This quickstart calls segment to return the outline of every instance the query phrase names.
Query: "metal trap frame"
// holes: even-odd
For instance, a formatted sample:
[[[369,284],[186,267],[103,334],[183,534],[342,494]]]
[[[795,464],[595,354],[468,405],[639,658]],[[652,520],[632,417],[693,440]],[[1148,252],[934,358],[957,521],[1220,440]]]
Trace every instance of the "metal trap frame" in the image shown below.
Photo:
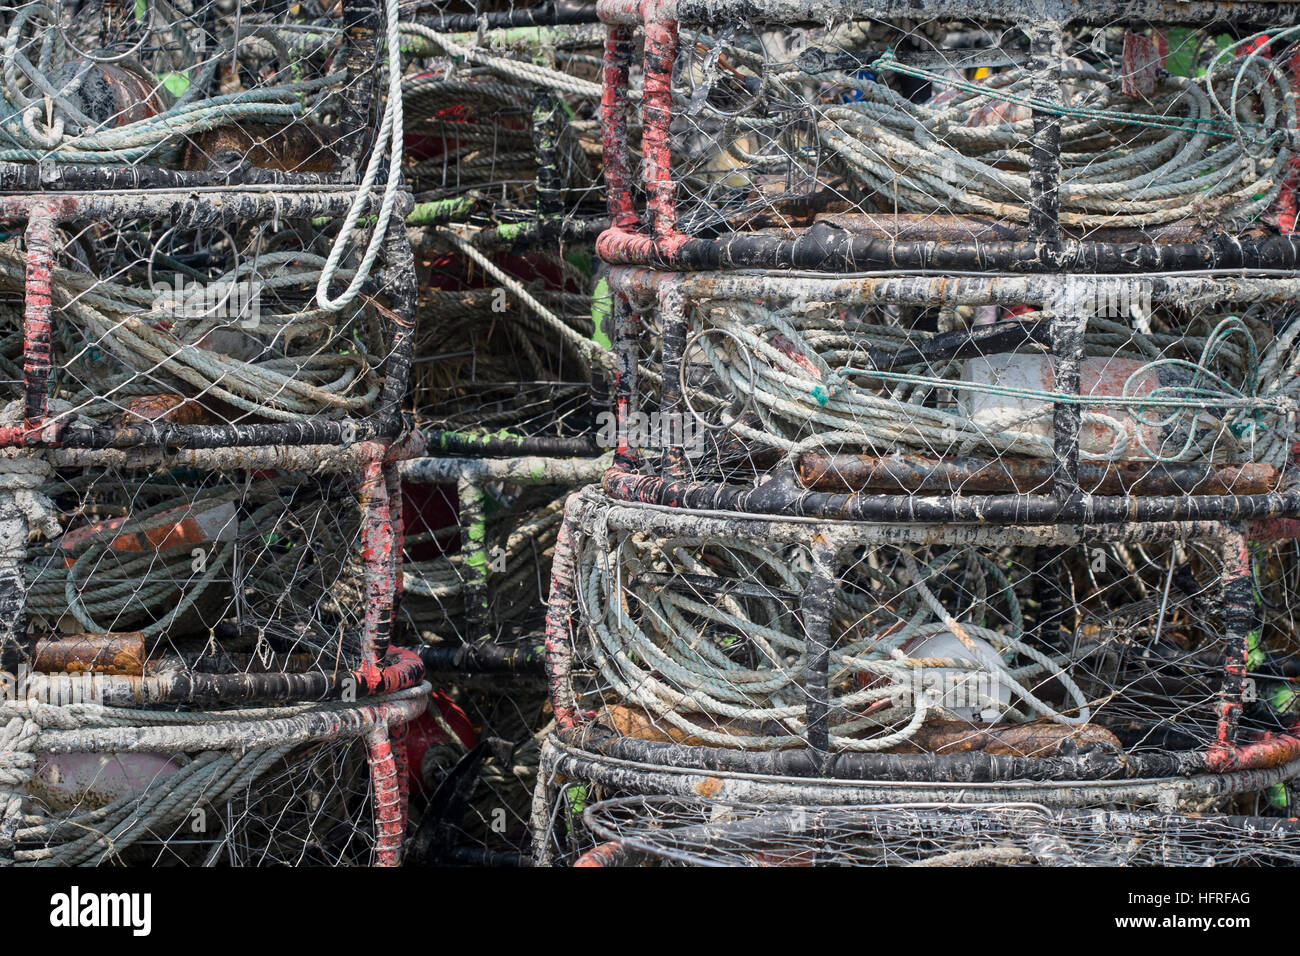
[[[726,0],[602,0],[597,8],[609,31],[605,52],[604,157],[612,224],[596,244],[601,257],[612,264],[635,264],[673,271],[756,269],[857,272],[881,269],[936,272],[1133,273],[1224,268],[1294,269],[1300,261],[1300,245],[1292,235],[1239,235],[1213,228],[1200,237],[1157,240],[1140,232],[1114,239],[1072,238],[1061,227],[1060,205],[1063,30],[1131,23],[1150,25],[1221,24],[1243,29],[1291,28],[1295,14],[1290,3],[1170,3],[1163,0],[1111,4],[1041,3],[1027,0],[911,5],[891,0],[846,0],[842,2]],[[1026,225],[1010,230],[993,229],[978,217],[940,213],[905,217],[881,215],[863,222],[832,221],[770,229],[723,226],[717,238],[695,236],[682,232],[671,149],[671,126],[681,115],[673,100],[673,74],[682,28],[756,29],[866,21],[907,22],[919,16],[1010,25],[1028,35],[1032,125]],[[643,47],[640,117],[642,127],[640,172],[636,175],[628,135],[632,60],[638,39]],[[644,206],[638,206],[635,185],[644,189]]]
[[[839,803],[884,801],[1029,799],[1056,806],[1198,801],[1254,791],[1291,778],[1300,768],[1300,740],[1290,732],[1243,732],[1240,724],[1251,633],[1256,630],[1248,541],[1290,535],[1285,522],[1244,525],[1198,521],[1004,527],[987,524],[888,524],[749,515],[627,503],[588,488],[572,499],[557,548],[547,626],[547,668],[558,728],[543,755],[543,778],[535,795],[534,850],[544,862],[549,852],[547,835],[564,780],[599,785],[615,792],[697,794],[763,802]],[[1002,547],[1019,543],[1055,547],[1091,542],[1180,541],[1201,540],[1221,553],[1223,562],[1215,599],[1225,648],[1217,699],[1217,729],[1207,745],[1190,748],[1020,756],[980,753],[877,753],[833,747],[828,679],[832,648],[829,608],[836,577],[836,555],[855,545],[871,548],[962,543]],[[803,631],[803,734],[772,750],[704,745],[616,731],[594,719],[576,678],[587,666],[583,640],[588,612],[578,594],[575,541],[591,540],[598,551],[615,534],[711,541],[751,541],[766,549],[806,547],[812,568],[797,605]]]
[[[847,807],[772,807],[703,801],[695,803],[667,797],[607,799],[584,809],[583,824],[605,842],[582,856],[575,866],[910,866],[1154,866],[1219,866],[1290,865],[1295,859],[1297,832],[1294,820],[1234,815],[1192,815],[1109,810],[1052,810],[1035,804],[926,804]]]
[[[204,169],[174,169],[146,163],[116,163],[65,162],[57,145],[36,162],[0,162],[0,193],[77,191],[82,192],[257,187],[322,187],[360,184],[369,145],[370,113],[376,102],[375,90],[379,64],[384,50],[380,0],[341,0],[337,24],[338,48],[332,55],[341,65],[337,86],[341,101],[330,147],[336,159],[332,172],[313,172],[286,170],[252,164],[246,157],[234,165],[210,164]],[[21,4],[16,13],[53,13],[55,25],[44,29],[62,36],[74,55],[89,64],[116,66],[142,47],[148,32],[123,52],[81,50],[67,38],[68,27],[61,21],[66,0],[50,9],[39,3]],[[160,14],[149,9],[144,16],[149,31],[178,25],[156,22]],[[246,37],[258,34],[262,24],[248,23]],[[215,24],[191,23],[195,29],[211,29]],[[113,77],[110,84],[124,84],[121,78]],[[239,43],[238,26],[234,38]]]
[[[1142,283],[1154,302],[1287,303],[1300,292],[1296,279],[1278,276],[1199,276],[1168,274],[1145,277],[970,275],[950,277],[886,274],[846,276],[716,273],[668,273],[618,268],[611,273],[617,363],[614,396],[620,443],[604,487],[616,498],[680,507],[852,521],[971,522],[1020,525],[1203,520],[1233,521],[1296,517],[1300,499],[1289,488],[1289,461],[1266,469],[1270,477],[1245,494],[1234,493],[1243,466],[1193,460],[1183,463],[1080,461],[1081,410],[1090,400],[1081,390],[1080,372],[1085,358],[1083,330],[1099,299]],[[979,305],[1032,306],[1043,310],[1043,343],[1053,364],[1055,393],[1040,396],[1051,409],[1051,460],[1016,458],[942,460],[895,451],[886,457],[839,455],[833,447],[802,455],[798,462],[772,460],[751,485],[744,474],[734,480],[712,481],[695,478],[680,431],[657,458],[646,459],[627,441],[629,417],[639,412],[637,335],[652,313],[664,339],[658,412],[684,420],[699,417],[684,389],[684,358],[690,346],[709,331],[689,318],[695,304],[726,299],[765,302],[831,302],[852,307],[872,305],[937,306]],[[967,352],[998,351],[976,344],[973,329]],[[1025,326],[1013,321],[987,327],[1017,331]]]
[[[133,825],[139,831],[128,840],[171,839],[170,831],[202,800],[229,805],[253,782],[277,770],[290,754],[362,740],[369,779],[367,862],[393,866],[401,860],[407,809],[406,725],[424,711],[430,695],[417,653],[391,646],[403,538],[398,461],[423,450],[404,413],[416,310],[411,248],[402,221],[412,204],[404,188],[372,188],[381,157],[374,154],[365,170],[379,69],[380,3],[344,0],[338,55],[343,68],[334,172],[288,173],[243,162],[233,169],[175,170],[151,165],[0,164],[0,220],[18,224],[26,246],[21,397],[0,433],[5,472],[178,469],[251,475],[288,472],[350,476],[359,516],[358,552],[363,589],[358,657],[337,668],[124,674],[100,673],[91,661],[83,674],[46,673],[37,669],[38,635],[29,634],[23,566],[32,507],[22,495],[39,492],[40,483],[5,492],[1,664],[6,672],[22,672],[26,693],[0,706],[13,721],[0,746],[16,773],[5,779],[0,804],[0,863],[97,862],[111,859]],[[50,289],[61,226],[136,219],[184,230],[231,227],[249,222],[340,221],[358,214],[362,192],[385,223],[370,244],[380,262],[336,306],[360,292],[379,316],[383,329],[382,387],[366,415],[309,416],[300,421],[188,424],[159,420],[87,425],[64,420],[51,406],[52,337],[60,320]],[[81,804],[37,818],[26,810],[39,760],[100,754],[175,754],[187,783],[161,774],[107,805]],[[397,5],[391,2],[383,12],[395,21]]]

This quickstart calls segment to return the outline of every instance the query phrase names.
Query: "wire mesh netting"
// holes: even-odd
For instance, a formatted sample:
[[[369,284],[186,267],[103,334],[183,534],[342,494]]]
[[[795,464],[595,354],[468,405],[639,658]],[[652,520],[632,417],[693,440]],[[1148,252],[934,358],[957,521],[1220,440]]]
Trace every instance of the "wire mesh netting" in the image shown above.
[[[530,489],[531,493],[513,495],[514,500],[491,499],[493,516],[484,519],[485,551],[462,549],[463,530],[457,518],[448,515],[446,525],[419,532],[413,523],[406,539],[407,555],[423,555],[423,560],[408,560],[403,567],[403,612],[421,637],[430,641],[472,641],[485,635],[472,633],[466,620],[466,589],[487,580],[486,608],[480,605],[480,622],[485,614],[488,632],[499,646],[539,629],[556,534],[562,515],[563,495],[557,498],[553,489]],[[450,510],[447,495],[455,502],[456,489],[436,485],[428,491],[429,504],[442,515]],[[482,558],[487,567],[474,566]]]
[[[1026,239],[1034,225],[1035,177],[1046,159],[1058,178],[1056,223],[1066,237],[1111,242],[1188,242],[1218,230],[1289,234],[1294,229],[1296,34],[1278,11],[1279,29],[1143,21],[1140,13],[1109,18],[1100,10],[1084,12],[1088,21],[1064,27],[1026,16],[1020,25],[948,16],[881,19],[866,8],[855,18],[810,15],[800,24],[754,23],[709,11],[706,22],[674,23],[647,17],[645,29],[620,40],[612,65],[644,65],[644,82],[629,87],[646,94],[641,137],[621,136],[629,178],[611,188],[630,199],[642,189],[641,226],[653,225],[659,238],[728,236],[752,230],[787,239],[815,225],[823,239],[837,233],[887,240],[968,244]],[[1032,155],[1044,119],[1057,128],[1050,155]],[[619,112],[636,106],[627,88],[613,90]]]
[[[243,754],[206,749],[201,751],[84,753],[45,755],[38,759],[30,789],[29,813],[13,835],[18,847],[13,857],[18,864],[172,866],[368,865],[373,862],[374,822],[364,746],[338,738],[301,746],[257,747]]]
[[[397,863],[402,853],[409,788],[405,730],[430,701],[418,656],[391,644],[400,555],[401,503],[396,461],[418,444],[399,414],[409,372],[415,281],[402,217],[411,205],[402,180],[397,3],[62,2],[13,4],[0,13],[4,42],[0,161],[0,319],[4,320],[0,425],[0,604],[0,863],[245,865]]]
[[[680,298],[666,282],[654,302],[633,275],[615,274],[614,288],[631,293],[633,335],[653,341],[677,322],[677,335],[660,371],[643,343],[628,342],[655,402],[639,408],[637,395],[619,427],[645,459],[673,450],[675,473],[686,478],[739,480],[786,465],[811,489],[899,494],[1047,493],[1052,487],[1063,407],[1077,414],[1078,482],[1084,492],[1109,495],[1256,494],[1279,490],[1291,450],[1295,397],[1290,394],[1295,330],[1290,281],[1157,283],[1140,278],[1127,281],[1077,280],[1082,296],[1072,310],[1056,282],[1037,293],[1023,280],[888,278],[835,281],[684,279]],[[1080,333],[1077,359],[1062,357],[1056,345],[1067,330]]]
[[[67,644],[78,635],[127,634],[145,653],[132,659],[138,674],[185,670],[231,673],[285,670],[329,674],[360,666],[365,574],[360,556],[361,516],[354,492],[343,479],[327,475],[314,480],[295,473],[260,478],[196,473],[136,474],[100,470],[55,475],[41,491],[53,501],[64,533],[29,552],[25,573],[31,627]]]
[[[582,809],[605,796],[699,794],[774,804],[895,803],[962,790],[964,801],[1028,792],[1054,807],[1038,823],[1068,831],[1061,807],[1189,808],[1268,815],[1288,806],[1297,755],[1291,688],[1290,598],[1281,596],[1293,547],[1293,357],[1296,26],[1281,4],[1199,11],[1160,2],[1039,9],[1013,3],[928,5],[702,2],[635,4],[603,2],[603,163],[612,225],[596,245],[610,269],[613,410],[596,440],[617,452],[602,487],[571,498],[554,559],[546,644],[557,730],[544,749],[532,825],[536,861],[624,859],[614,830],[580,838]],[[934,819],[899,810],[899,843],[863,860],[911,860],[908,842],[949,819],[936,807]],[[1186,825],[1188,862],[1245,823]],[[792,835],[795,858],[820,861],[817,836]],[[1067,852],[1096,861],[1120,843],[1118,838]],[[1156,816],[1128,824],[1163,834]],[[995,828],[1000,817],[951,813]]]
[[[662,797],[610,799],[585,808],[583,822],[606,843],[583,858],[586,865],[741,866],[774,867],[845,866],[1218,866],[1295,865],[1300,842],[1294,820],[1246,816],[1166,814],[1140,811],[1094,810],[1056,811],[1033,805],[901,805],[873,807],[784,807],[684,801]]]
[[[639,525],[595,505],[576,530],[574,594],[580,620],[573,676],[579,707],[608,733],[636,740],[758,752],[809,746],[810,699],[824,694],[827,746],[836,752],[1043,757],[1192,752],[1213,746],[1224,731],[1224,693],[1241,695],[1242,711],[1234,728],[1244,741],[1291,728],[1291,685],[1295,649],[1290,608],[1277,596],[1295,555],[1292,541],[1256,544],[1241,569],[1236,551],[1219,540],[1125,537],[1074,544],[968,546],[953,532],[945,544],[896,544],[884,529],[834,549],[819,586],[812,551],[801,543],[776,543],[763,525],[738,525],[724,539],[680,521],[677,528]],[[1244,653],[1250,656],[1250,684],[1234,691],[1229,672]],[[1241,595],[1243,573],[1262,583],[1255,601]],[[820,688],[812,662],[819,650],[827,656]],[[825,586],[826,620],[813,606]],[[1254,623],[1249,633],[1239,630],[1238,612]]]
[[[594,23],[583,25],[491,30],[480,40],[474,33],[440,32],[423,24],[436,16],[417,13],[415,22],[406,24],[408,50],[429,67],[406,77],[402,88],[409,119],[408,151],[412,187],[425,215],[475,223],[494,234],[489,241],[510,242],[529,232],[529,222],[543,219],[579,221],[603,219],[604,205],[600,187],[599,88],[599,56],[604,34]]]
[[[373,4],[324,2],[235,2],[182,0],[139,3],[114,0],[38,0],[10,6],[0,22],[5,38],[2,119],[7,141],[0,154],[4,163],[55,163],[83,167],[80,182],[95,184],[95,176],[84,167],[106,166],[99,185],[107,186],[126,169],[145,167],[215,176],[215,181],[252,181],[286,173],[305,181],[354,176],[366,99],[372,96],[379,48],[373,22],[349,32],[341,12],[355,19],[373,14]]]
[[[50,272],[52,320],[49,418],[64,430],[147,430],[152,423],[202,430],[202,426],[374,419],[379,408],[396,328],[391,282],[382,296],[365,296],[340,312],[325,310],[315,300],[317,282],[338,232],[322,220],[265,221],[197,228],[146,219],[68,223],[53,234]],[[9,402],[24,394],[21,316],[34,244],[12,238],[0,245],[0,296],[4,296],[8,349],[3,365]],[[356,273],[356,262],[346,260],[338,278],[349,282]]]
[[[1296,544],[1296,115],[1300,29],[1284,4],[1172,5],[1060,5],[1058,23],[1006,2],[841,5],[733,0],[524,4],[449,0],[23,0],[0,16],[0,863],[514,865],[554,861],[759,865],[1291,863],[1300,748],[1295,626]]]
[[[590,264],[589,256],[575,257],[577,264],[545,250],[528,249],[516,254],[499,253],[492,258],[508,278],[525,286],[538,306],[572,330],[572,336],[555,336],[542,316],[444,240],[441,247],[421,249],[421,271],[428,269],[420,294],[420,333],[416,339],[412,384],[417,424],[428,429],[466,435],[457,447],[473,452],[472,436],[488,437],[506,434],[520,438],[577,439],[590,432],[593,424],[592,365],[589,355],[578,346],[576,337],[590,339],[593,333]]]

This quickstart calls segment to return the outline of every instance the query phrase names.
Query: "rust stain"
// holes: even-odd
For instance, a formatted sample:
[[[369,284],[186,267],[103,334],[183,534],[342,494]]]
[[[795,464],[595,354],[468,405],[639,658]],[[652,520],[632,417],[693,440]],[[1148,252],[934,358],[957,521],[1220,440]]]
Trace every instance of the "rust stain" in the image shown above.
[[[125,411],[117,418],[117,424],[124,427],[143,423],[160,421],[181,425],[212,425],[220,422],[202,405],[180,394],[165,393],[134,398],[126,403]]]
[[[721,792],[723,784],[721,779],[714,777],[708,777],[695,786],[695,790],[702,796],[709,798],[716,797]]]
[[[38,673],[69,673],[92,672],[111,675],[142,676],[147,653],[145,635],[140,632],[123,632],[119,633],[81,634],[65,637],[40,639],[36,644],[33,666]]]
[[[221,127],[196,135],[187,145],[182,164],[183,169],[193,171],[239,165],[247,161],[252,167],[299,173],[329,173],[335,169],[338,159],[330,131],[314,124],[300,123],[282,127],[266,124],[244,124]]]

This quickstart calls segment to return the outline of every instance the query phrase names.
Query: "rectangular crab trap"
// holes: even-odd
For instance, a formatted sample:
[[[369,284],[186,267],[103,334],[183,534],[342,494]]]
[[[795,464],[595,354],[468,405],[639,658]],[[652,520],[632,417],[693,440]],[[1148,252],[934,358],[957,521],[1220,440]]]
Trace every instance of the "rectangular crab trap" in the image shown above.
[[[144,698],[191,700],[213,695],[232,676],[247,683],[250,697],[315,697],[361,666],[367,569],[361,559],[363,516],[355,485],[342,475],[310,476],[268,469],[244,476],[176,469],[159,473],[59,470],[39,490],[53,505],[62,533],[29,549],[22,574],[27,588],[28,662],[35,671],[88,671],[132,677],[123,702]],[[278,695],[269,687],[254,692],[255,674],[278,672],[284,683]],[[182,687],[166,688],[168,675],[175,675]],[[121,667],[99,667],[109,659],[121,659]]]
[[[514,666],[524,669],[540,664],[538,649],[552,557],[566,497],[570,490],[598,479],[609,464],[609,458],[583,459],[508,458],[494,459],[415,458],[398,466],[404,483],[404,557],[402,569],[402,618],[427,647],[426,660],[460,668],[471,658],[482,659],[483,666],[490,667],[489,658],[507,653]]]
[[[417,421],[435,452],[476,458],[507,455],[591,456],[599,453],[591,438],[594,413],[604,402],[603,378],[611,366],[600,304],[608,299],[590,253],[594,238],[608,223],[599,184],[599,50],[604,38],[592,5],[461,11],[440,3],[417,4],[401,25],[407,51],[419,66],[404,81],[409,172],[417,204],[407,221],[416,237],[422,325],[412,384]]]
[[[1051,272],[1060,269],[1108,272],[1217,267],[1294,268],[1297,33],[1288,3],[1062,5],[1048,15],[1032,4],[756,3],[683,0],[642,5],[610,0],[598,6],[610,28],[605,55],[605,162],[613,227],[599,242],[605,260],[683,269],[792,268],[832,271],[937,268]],[[633,112],[639,111],[639,139],[628,131]]]
[[[12,198],[4,202],[4,216],[16,229],[0,247],[0,273],[11,341],[5,358],[9,413],[2,439],[11,446],[120,447],[139,445],[202,447],[340,443],[397,435],[409,361],[414,302],[405,235],[395,223],[383,239],[383,257],[370,276],[359,251],[340,257],[335,277],[358,288],[350,304],[333,311],[323,305],[317,290],[340,232],[330,222],[347,210],[352,196],[341,189],[278,195],[154,194]]]
[[[420,219],[471,224],[482,242],[513,245],[559,240],[588,243],[608,224],[600,178],[600,55],[605,35],[591,3],[496,8],[432,2],[413,5],[401,27],[407,52],[421,64],[404,82],[409,173]]]
[[[353,699],[419,684],[420,668],[414,654],[390,648],[401,526],[396,475],[373,443],[342,450],[312,446],[179,452],[51,450],[42,458],[6,456],[7,532],[15,541],[38,535],[24,547],[11,545],[5,556],[6,614],[3,651],[6,671],[25,674],[31,697],[59,702],[61,675],[76,675],[96,703],[110,706],[231,705],[292,700]]]
[[[363,177],[370,140],[369,115],[379,96],[383,55],[398,56],[396,22],[386,29],[380,4],[371,0],[229,3],[218,0],[136,3],[125,0],[28,0],[7,8],[0,23],[5,38],[6,62],[0,99],[0,123],[6,135],[0,153],[0,188],[122,189],[226,185],[353,183],[374,178],[375,170]]]
[[[543,737],[554,727],[542,668],[545,601],[565,498],[574,487],[597,480],[610,459],[550,459],[534,457],[459,459],[429,457],[406,460],[399,465],[403,488],[403,547],[397,627],[416,644],[430,681],[436,685],[429,711],[411,728],[408,745],[415,810],[408,859],[412,865],[522,865],[528,845],[527,819]]]
[[[1099,521],[1293,516],[1296,505],[1288,481],[1295,423],[1293,279],[1191,276],[1061,277],[879,275],[843,278],[715,273],[669,274],[617,268],[612,274],[620,371],[616,395],[621,472],[611,473],[606,484],[618,496],[665,503],[865,520]],[[647,338],[661,341],[662,366],[646,358]],[[645,412],[637,403],[656,391]]]
[[[591,438],[598,409],[605,401],[604,377],[609,355],[599,335],[605,297],[593,302],[590,257],[565,248],[553,251],[538,245],[507,249],[476,246],[483,232],[470,241],[446,231],[431,235],[417,253],[419,333],[415,341],[411,388],[415,420],[435,453],[480,457],[501,455],[590,456],[599,453]]]
[[[395,709],[388,704],[365,721],[340,720],[337,706],[288,720],[282,710],[242,712],[243,720],[214,718],[190,729],[160,728],[145,721],[160,719],[159,712],[140,711],[141,726],[117,722],[101,725],[83,715],[81,730],[44,732],[26,789],[24,818],[6,833],[11,862],[17,865],[204,866],[375,865],[392,849],[391,827],[386,832],[371,785],[365,736],[388,722],[406,723],[415,708]],[[31,708],[37,721],[53,711]]]
[[[401,525],[395,473],[383,463],[384,447],[361,442],[346,450],[310,446],[182,451],[56,449],[34,459],[10,449],[6,464],[3,662],[6,713],[23,719],[8,724],[3,752],[16,772],[8,779],[0,851],[12,863],[144,862],[151,858],[195,862],[196,852],[241,862],[398,862],[409,788],[404,742],[406,726],[425,709],[429,690],[418,655],[390,646]],[[360,774],[341,782],[333,776],[348,754],[361,755]],[[262,827],[263,854],[251,852],[248,834]],[[352,820],[348,834],[313,829],[337,829]]]

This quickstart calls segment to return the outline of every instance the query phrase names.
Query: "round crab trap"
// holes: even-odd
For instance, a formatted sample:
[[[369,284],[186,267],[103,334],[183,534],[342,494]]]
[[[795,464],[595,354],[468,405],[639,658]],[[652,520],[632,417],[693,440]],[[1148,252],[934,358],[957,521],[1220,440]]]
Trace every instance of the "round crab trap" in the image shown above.
[[[1296,31],[1293,12],[1286,3],[1217,3],[1195,8],[1157,0],[1136,4],[1063,4],[1046,13],[1036,4],[757,3],[674,0],[651,4],[606,0],[597,6],[609,29],[605,55],[605,166],[613,225],[599,242],[605,260],[680,269],[746,268],[851,271],[878,269],[1131,272],[1222,267],[1294,268]],[[628,116],[639,108],[640,136],[634,141]]]
[[[941,804],[836,807],[764,806],[658,797],[638,797],[602,801],[584,809],[583,824],[603,843],[578,858],[577,866],[743,866],[766,867],[850,866],[1294,866],[1300,846],[1300,832],[1294,820],[1253,816],[1176,814],[1096,809],[1058,810],[1026,804],[956,806]]]
[[[824,806],[1032,801],[1054,808],[1259,810],[1300,768],[1288,706],[1294,649],[1286,590],[1299,501],[1292,490],[1294,240],[1295,16],[1281,4],[1100,6],[825,4],[604,0],[604,165],[612,224],[596,248],[611,266],[614,416],[597,440],[617,450],[601,487],[573,497],[557,541],[546,635],[556,731],[544,750],[532,817],[535,859],[549,863],[592,800],[619,795]]]
[[[1028,799],[1056,806],[1194,804],[1252,793],[1288,780],[1300,766],[1289,703],[1294,651],[1288,605],[1276,601],[1291,551],[1287,529],[1271,544],[1268,522],[1243,530],[1213,521],[1039,527],[813,521],[625,504],[589,489],[572,498],[556,549],[546,651],[558,732],[548,744],[534,810],[535,851],[546,858],[549,822],[567,782],[635,793],[701,794],[745,801],[865,802]],[[1272,582],[1256,599],[1254,581]]]

